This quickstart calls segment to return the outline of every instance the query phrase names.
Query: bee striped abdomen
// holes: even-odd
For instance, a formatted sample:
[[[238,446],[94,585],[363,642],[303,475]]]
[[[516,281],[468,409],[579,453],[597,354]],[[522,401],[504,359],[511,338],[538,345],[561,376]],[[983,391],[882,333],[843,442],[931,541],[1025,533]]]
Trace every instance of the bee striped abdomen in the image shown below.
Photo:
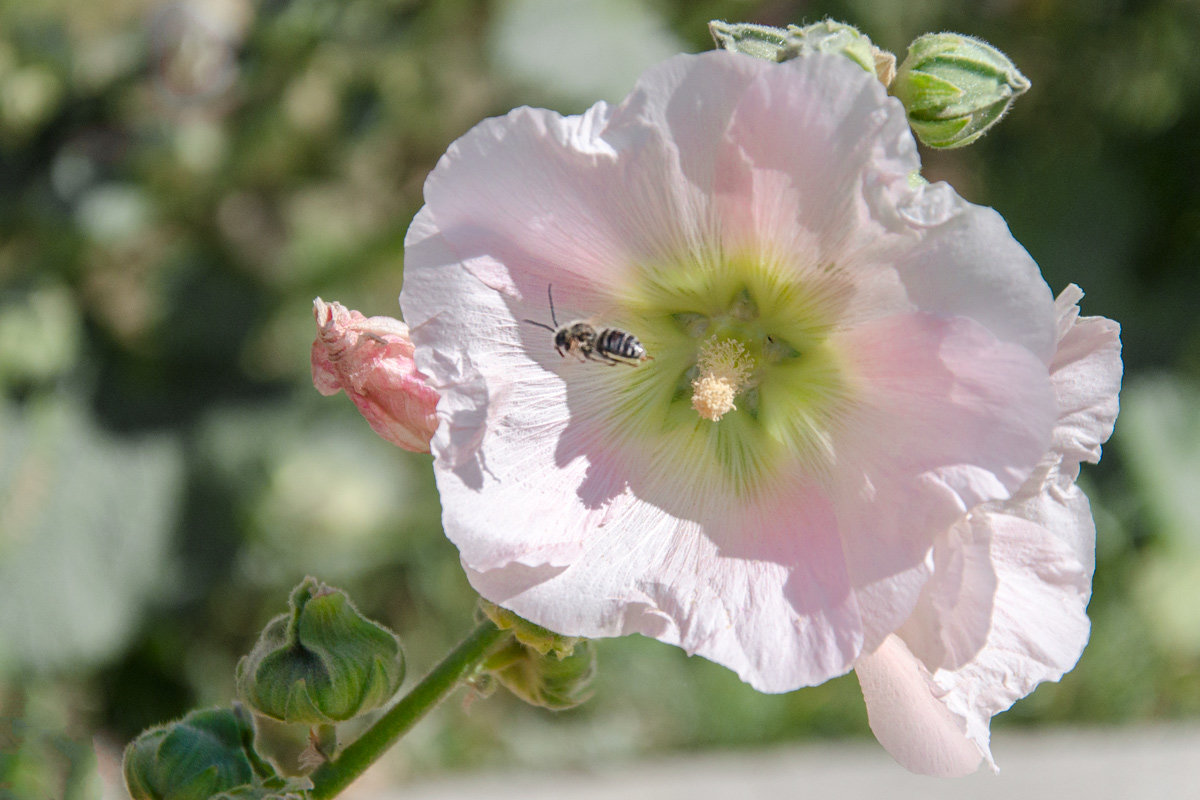
[[[636,337],[625,331],[614,328],[606,328],[597,333],[596,348],[600,352],[621,358],[632,360],[643,360],[646,354],[644,348]]]

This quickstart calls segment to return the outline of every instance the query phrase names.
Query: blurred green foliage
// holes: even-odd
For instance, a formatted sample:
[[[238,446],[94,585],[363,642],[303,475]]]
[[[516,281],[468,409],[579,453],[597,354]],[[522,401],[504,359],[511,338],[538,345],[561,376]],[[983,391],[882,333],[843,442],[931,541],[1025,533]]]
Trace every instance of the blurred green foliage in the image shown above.
[[[834,1],[328,0],[0,1],[0,797],[96,797],[90,736],[108,753],[148,726],[232,698],[234,665],[305,573],[345,587],[365,614],[399,630],[417,676],[470,627],[474,599],[441,532],[429,461],[377,440],[348,402],[317,396],[308,377],[311,299],[319,294],[371,314],[397,314],[404,230],[420,204],[422,180],[449,143],[482,118],[524,103],[577,112],[597,99],[619,100],[645,66],[673,52],[706,50],[711,17],[783,25],[831,17],[852,23],[899,56],[918,33],[953,29],[986,39],[1009,54],[1034,85],[999,128],[968,150],[924,154],[927,178],[949,180],[968,199],[999,208],[1057,291],[1073,280],[1089,292],[1083,309],[1123,322],[1127,370],[1124,416],[1102,466],[1084,470],[1100,526],[1092,642],[1075,672],[1021,702],[999,722],[1115,722],[1200,715],[1200,517],[1187,500],[1200,477],[1200,318],[1195,314],[1200,260],[1200,4],[1194,0]],[[501,763],[580,763],[672,748],[741,747],[799,737],[864,734],[865,716],[853,677],[784,696],[757,695],[728,671],[645,639],[602,641],[595,698],[556,717],[501,698],[439,711],[408,738],[393,759],[400,774]]]

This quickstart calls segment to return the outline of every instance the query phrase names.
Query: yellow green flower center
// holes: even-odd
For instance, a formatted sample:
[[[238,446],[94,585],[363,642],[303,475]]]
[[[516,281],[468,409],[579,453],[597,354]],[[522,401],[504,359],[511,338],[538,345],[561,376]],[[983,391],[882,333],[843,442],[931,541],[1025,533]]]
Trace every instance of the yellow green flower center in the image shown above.
[[[774,477],[799,466],[820,472],[830,463],[830,434],[850,394],[841,361],[829,341],[851,287],[837,268],[747,257],[641,267],[627,284],[615,288],[611,322],[638,337],[652,359],[633,369],[590,371],[595,382],[589,387],[608,439],[646,453],[664,469],[682,469],[699,483],[695,490],[743,495],[763,488]]]

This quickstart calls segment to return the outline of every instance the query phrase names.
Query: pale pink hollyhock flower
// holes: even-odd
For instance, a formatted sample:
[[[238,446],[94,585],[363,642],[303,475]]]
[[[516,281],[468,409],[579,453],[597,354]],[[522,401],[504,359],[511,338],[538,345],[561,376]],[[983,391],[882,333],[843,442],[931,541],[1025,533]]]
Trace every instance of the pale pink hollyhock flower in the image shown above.
[[[873,653],[862,657],[856,666],[871,725],[878,738],[903,765],[920,772],[949,776],[972,773],[983,759],[995,770],[988,743],[990,719],[1045,680],[1056,680],[1075,665],[1087,641],[1090,625],[1085,613],[1094,565],[1095,531],[1088,500],[1075,483],[1081,461],[1096,462],[1116,420],[1122,371],[1118,324],[1103,318],[1077,316],[1081,291],[1072,284],[1057,298],[1058,346],[1049,368],[1059,410],[1050,448],[1037,469],[1012,498],[978,507],[934,541],[934,571],[912,616]]]
[[[1102,421],[1071,410],[1076,386],[1109,386],[1091,358],[1067,365],[1054,300],[1036,265],[994,211],[965,202],[947,186],[912,179],[920,165],[903,109],[870,74],[841,56],[813,55],[778,64],[718,51],[672,59],[648,71],[620,106],[597,105],[576,117],[526,107],[480,124],[452,145],[425,184],[425,204],[408,231],[402,309],[411,326],[417,364],[441,396],[432,446],[445,526],[476,589],[487,598],[555,632],[592,637],[640,632],[726,665],[761,691],[785,691],[824,681],[860,665],[880,681],[864,681],[874,716],[901,726],[908,712],[933,751],[944,745],[925,708],[883,707],[878,698],[913,694],[913,669],[871,669],[937,613],[939,644],[917,647],[930,672],[985,657],[991,623],[1026,611],[1010,595],[1050,581],[1035,549],[984,548],[985,525],[1004,508],[1020,527],[1046,529],[1043,550],[1084,535],[1078,514],[1038,516],[1051,482],[1074,499],[1074,469],[1043,464],[1067,440],[1098,445],[1107,434]],[[1015,685],[1027,690],[1069,659],[1056,650],[1052,667],[1014,665],[1015,679],[991,664],[957,675],[974,721]],[[611,347],[636,336],[651,359],[620,364],[559,355],[550,327],[584,318]],[[1033,630],[1078,655],[1078,630],[1046,609]],[[975,600],[961,637],[945,597],[956,581]],[[945,772],[936,758],[900,756],[911,769]],[[914,704],[947,695],[926,683]],[[991,584],[968,583],[990,569]]]
[[[325,396],[344,390],[374,430],[387,441],[414,452],[429,452],[429,441],[437,426],[436,406],[438,394],[415,367],[408,327],[399,320],[381,316],[367,318],[355,310],[349,310],[337,302],[327,303],[317,297],[312,305],[318,331],[311,350],[311,363],[314,386]]]

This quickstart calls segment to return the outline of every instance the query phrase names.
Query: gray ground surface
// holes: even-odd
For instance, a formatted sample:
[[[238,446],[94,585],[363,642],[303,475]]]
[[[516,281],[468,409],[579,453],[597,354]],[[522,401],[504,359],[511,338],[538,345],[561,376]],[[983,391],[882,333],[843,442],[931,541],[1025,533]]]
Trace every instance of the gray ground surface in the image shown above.
[[[688,800],[758,798],[813,798],[821,800],[951,800],[1194,800],[1200,800],[1200,725],[1129,729],[996,734],[993,750],[1002,769],[998,776],[986,771],[963,779],[933,779],[909,775],[873,743],[819,744],[743,754],[711,754],[600,768],[586,772],[536,774],[483,774],[384,788],[369,774],[343,796],[347,800],[450,800],[482,798],[489,800],[601,800]]]

